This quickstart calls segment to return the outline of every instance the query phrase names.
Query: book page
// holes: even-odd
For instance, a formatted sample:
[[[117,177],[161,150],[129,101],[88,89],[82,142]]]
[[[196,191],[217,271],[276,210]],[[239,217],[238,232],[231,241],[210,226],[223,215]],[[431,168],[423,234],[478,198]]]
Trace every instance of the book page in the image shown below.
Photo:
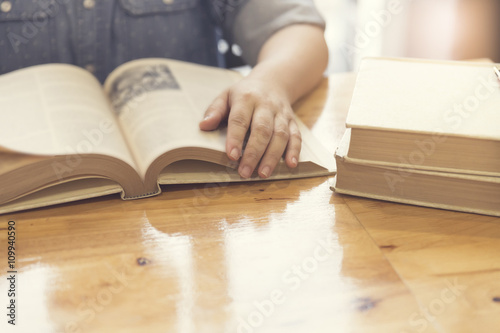
[[[0,76],[0,151],[50,156],[72,154],[100,154],[112,156],[122,160],[135,167],[135,164],[121,133],[118,124],[99,83],[90,73],[75,66],[63,64],[49,64],[23,69]]]
[[[202,120],[205,110],[218,94],[241,78],[240,74],[227,70],[163,59],[143,59],[130,62],[121,66],[110,75],[105,83],[105,91],[108,95],[119,120],[122,130],[128,141],[143,177],[151,163],[162,154],[173,149],[184,147],[201,147],[225,152],[225,135],[220,134],[224,129],[208,132],[201,131],[198,124]]]

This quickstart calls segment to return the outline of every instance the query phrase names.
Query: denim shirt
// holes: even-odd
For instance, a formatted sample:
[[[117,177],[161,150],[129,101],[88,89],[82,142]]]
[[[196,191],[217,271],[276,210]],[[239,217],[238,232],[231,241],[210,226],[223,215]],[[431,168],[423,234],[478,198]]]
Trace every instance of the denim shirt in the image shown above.
[[[241,45],[245,60],[251,65],[255,64],[258,51],[267,38],[275,31],[289,24],[300,22],[324,25],[311,0],[0,0],[0,74],[24,67],[45,63],[70,63],[88,69],[101,81],[117,66],[133,59],[149,57],[164,57],[215,66],[224,66],[216,45],[222,32],[224,38]]]

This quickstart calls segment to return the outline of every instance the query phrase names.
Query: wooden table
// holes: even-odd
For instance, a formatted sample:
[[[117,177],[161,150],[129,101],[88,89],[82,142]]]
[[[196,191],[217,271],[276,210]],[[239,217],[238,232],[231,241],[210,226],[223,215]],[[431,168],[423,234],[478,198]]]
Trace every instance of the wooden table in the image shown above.
[[[160,196],[143,200],[124,202],[115,196],[0,217],[0,268],[1,332],[271,332],[500,332],[500,218],[490,217],[397,204],[332,194],[328,178],[237,184],[185,186],[170,187]],[[317,90],[297,104],[297,113],[333,153],[341,136],[355,78],[353,74],[337,74],[323,82]],[[15,221],[17,230],[17,326],[7,325],[7,223],[10,219]]]

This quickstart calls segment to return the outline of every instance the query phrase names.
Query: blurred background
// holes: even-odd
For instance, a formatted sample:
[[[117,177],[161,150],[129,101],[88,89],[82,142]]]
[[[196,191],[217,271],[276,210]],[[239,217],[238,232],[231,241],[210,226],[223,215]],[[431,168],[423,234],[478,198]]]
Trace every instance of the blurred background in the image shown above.
[[[500,23],[496,20],[500,11],[500,1],[496,0],[314,0],[318,8],[327,22],[327,30],[325,34],[330,51],[329,73],[356,70],[362,57],[369,56],[395,56],[440,59],[464,60],[468,59],[487,58],[500,63]]]

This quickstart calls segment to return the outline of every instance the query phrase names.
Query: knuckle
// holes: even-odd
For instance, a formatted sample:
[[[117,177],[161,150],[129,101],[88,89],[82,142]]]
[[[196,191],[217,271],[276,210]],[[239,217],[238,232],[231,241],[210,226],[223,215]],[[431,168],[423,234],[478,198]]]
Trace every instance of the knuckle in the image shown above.
[[[280,101],[270,100],[272,99],[266,98],[268,99],[264,98],[260,101],[259,105],[264,108],[271,111],[273,113],[277,115],[279,115],[283,114],[284,110],[284,104]]]
[[[269,124],[263,122],[259,122],[254,126],[253,131],[260,137],[266,138],[270,138],[272,134],[272,129]]]
[[[206,111],[207,114],[211,114],[220,112],[220,107],[218,107],[218,106],[215,102],[210,105],[209,106]]]
[[[257,99],[258,99],[257,93],[255,91],[251,90],[246,90],[241,93],[241,98],[243,102],[247,103],[252,102]]]
[[[280,139],[287,141],[289,140],[290,134],[288,128],[285,126],[278,126],[275,130],[273,135]]]
[[[213,103],[215,105],[217,104],[222,105],[226,105],[227,103],[227,99],[222,96],[220,96],[216,98]]]
[[[248,128],[249,124],[248,120],[241,114],[235,114],[230,118],[229,123],[230,125],[239,127],[244,128]]]
[[[286,104],[281,100],[277,100],[279,101],[274,102],[276,109],[280,111],[280,113],[285,113],[286,108]]]
[[[260,160],[261,155],[255,149],[251,148],[247,148],[244,153],[245,158],[247,162],[249,161],[255,164]]]
[[[292,139],[301,143],[302,141],[302,137],[300,132],[299,131],[295,131],[291,133],[291,137]]]
[[[282,157],[283,154],[281,152],[281,154],[277,151],[268,151],[266,155],[266,159],[273,162],[273,163],[277,163]]]

